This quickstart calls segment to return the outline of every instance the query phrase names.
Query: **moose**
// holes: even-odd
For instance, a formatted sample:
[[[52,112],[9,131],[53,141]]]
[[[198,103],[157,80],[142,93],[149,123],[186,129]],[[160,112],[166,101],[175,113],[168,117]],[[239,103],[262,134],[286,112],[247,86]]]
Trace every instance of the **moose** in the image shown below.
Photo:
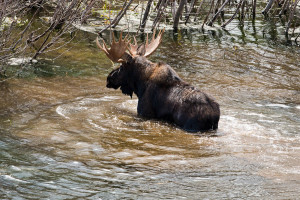
[[[146,57],[152,54],[158,47],[162,40],[164,30],[161,30],[155,38],[155,29],[150,44],[148,41],[148,33],[145,44],[138,45],[134,36],[134,44],[127,39],[128,34],[123,40],[121,31],[119,41],[116,41],[114,35],[109,49],[104,40],[102,46],[97,36],[96,41],[97,45],[106,55],[111,61],[121,63],[119,67],[108,74],[106,87],[116,89],[120,88],[123,94],[128,95],[132,98],[133,92],[138,98],[138,104],[137,109],[138,115],[147,119],[158,119],[174,123],[181,128],[189,132],[200,132],[217,129],[220,116],[220,111],[219,104],[211,97],[205,93],[182,80],[176,72],[168,65],[160,62],[156,63],[149,61]]]

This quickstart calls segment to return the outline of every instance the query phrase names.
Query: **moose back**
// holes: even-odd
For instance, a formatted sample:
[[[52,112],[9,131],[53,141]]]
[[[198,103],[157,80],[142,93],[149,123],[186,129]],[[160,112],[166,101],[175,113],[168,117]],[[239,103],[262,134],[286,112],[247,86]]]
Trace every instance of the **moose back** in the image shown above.
[[[174,70],[169,65],[162,63],[153,63],[146,58],[156,50],[162,40],[162,36],[164,31],[160,31],[156,39],[154,31],[153,38],[149,44],[147,34],[146,44],[138,45],[134,37],[135,44],[128,43],[127,35],[123,41],[121,32],[120,39],[116,43],[114,35],[110,50],[108,49],[104,41],[101,46],[97,37],[96,41],[99,48],[104,51],[108,58],[115,62],[120,62],[121,65],[110,73],[107,78],[107,87],[116,89],[120,88],[123,94],[128,95],[132,97],[133,93],[137,95],[138,99],[137,113],[142,117],[159,119],[168,121],[176,124],[180,127],[187,131],[194,132],[212,130],[217,129],[220,116],[219,104],[211,97],[205,93],[182,80]],[[129,53],[126,52],[128,49]]]

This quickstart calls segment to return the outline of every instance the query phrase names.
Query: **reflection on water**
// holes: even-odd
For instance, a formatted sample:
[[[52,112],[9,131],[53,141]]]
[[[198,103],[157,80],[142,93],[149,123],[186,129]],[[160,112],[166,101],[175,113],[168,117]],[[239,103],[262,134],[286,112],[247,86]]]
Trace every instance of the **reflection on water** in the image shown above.
[[[238,34],[218,42],[203,38],[211,35],[191,32],[174,42],[171,34],[166,34],[164,42],[157,53],[150,58],[155,61],[163,61],[173,66],[182,78],[214,96],[220,104],[222,113],[218,132],[191,135],[165,122],[142,119],[136,115],[137,99],[122,95],[120,91],[105,89],[105,77],[111,69],[109,62],[99,59],[97,50],[89,48],[85,53],[87,61],[76,57],[71,63],[80,68],[83,62],[87,72],[90,64],[92,74],[98,69],[101,74],[84,77],[61,77],[26,79],[12,79],[1,85],[0,112],[0,196],[4,199],[22,198],[55,199],[81,198],[86,199],[186,199],[294,199],[298,198],[300,182],[300,165],[298,159],[300,155],[300,92],[299,49],[285,46],[279,47],[266,44],[251,43],[251,35],[247,35],[247,43],[233,42],[240,41]]]

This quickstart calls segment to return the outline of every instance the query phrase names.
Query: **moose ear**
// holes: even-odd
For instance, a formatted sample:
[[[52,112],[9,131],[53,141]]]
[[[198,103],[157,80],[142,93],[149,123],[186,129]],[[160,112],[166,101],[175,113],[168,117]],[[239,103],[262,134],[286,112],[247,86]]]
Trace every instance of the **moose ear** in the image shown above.
[[[137,55],[144,56],[146,52],[145,44],[141,44],[137,49]]]

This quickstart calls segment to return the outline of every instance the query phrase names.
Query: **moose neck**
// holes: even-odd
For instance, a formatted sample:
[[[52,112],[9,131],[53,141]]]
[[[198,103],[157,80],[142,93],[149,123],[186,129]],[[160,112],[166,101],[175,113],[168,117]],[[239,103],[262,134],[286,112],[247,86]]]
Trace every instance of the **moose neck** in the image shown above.
[[[142,56],[136,56],[138,57],[134,57],[129,64],[130,65],[132,69],[130,78],[132,82],[133,91],[137,96],[139,99],[144,94],[146,87],[147,81],[148,83],[149,78],[153,72],[155,64],[148,60],[146,57]]]

